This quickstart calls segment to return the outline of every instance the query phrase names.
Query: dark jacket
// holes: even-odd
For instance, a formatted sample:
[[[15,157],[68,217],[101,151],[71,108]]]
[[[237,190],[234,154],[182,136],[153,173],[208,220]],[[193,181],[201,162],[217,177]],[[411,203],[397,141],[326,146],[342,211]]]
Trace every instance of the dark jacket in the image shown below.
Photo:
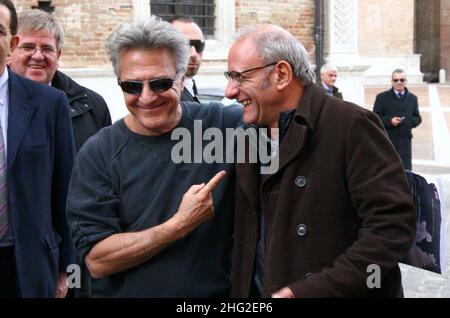
[[[343,99],[343,95],[342,94],[337,87],[333,86],[333,95],[338,98],[341,99]]]
[[[331,96],[338,97],[336,98],[343,99],[343,95],[342,94],[336,86],[332,86],[332,88],[331,86],[332,92],[327,91],[327,90],[324,85],[323,83],[322,86],[327,94]]]
[[[198,98],[193,96],[189,91],[188,89],[184,88],[182,92],[181,101],[188,102],[195,102],[199,103],[200,102]]]
[[[373,110],[381,119],[390,139],[402,160],[403,164],[406,169],[411,169],[412,165],[411,142],[412,135],[411,130],[416,127],[421,123],[421,117],[419,111],[417,97],[406,89],[405,90],[405,96],[401,99],[398,98],[393,89],[377,94]],[[393,117],[404,117],[403,123],[395,127],[392,125],[391,121]]]
[[[69,101],[71,109],[71,117],[74,134],[76,149],[79,150],[84,143],[88,139],[102,128],[111,125],[111,119],[109,110],[105,101],[99,94],[89,89],[78,84],[65,74],[59,71],[57,71],[52,81],[52,86],[65,92]]]
[[[280,147],[279,170],[259,183],[259,168],[257,164],[236,164],[237,188],[233,260],[233,297],[249,297],[258,236],[258,214],[261,210],[260,202],[264,202],[266,226],[266,251],[263,296],[268,296],[288,285],[297,297],[393,297],[402,296],[401,278],[398,263],[408,252],[415,238],[415,211],[406,179],[401,164],[376,115],[356,105],[327,96],[321,87],[310,85],[305,88],[301,100]],[[368,270],[373,263],[381,267],[381,289],[368,289],[367,282],[370,274]]]
[[[393,89],[378,94],[376,98],[373,110],[380,118],[391,140],[400,139],[411,139],[412,137],[411,129],[417,127],[421,122],[421,117],[419,111],[417,97],[405,88],[405,95],[403,99],[399,99]],[[395,127],[391,124],[392,117],[403,117],[405,118],[399,126]]]
[[[18,283],[18,294],[22,297],[55,297],[58,272],[66,272],[67,266],[73,263],[74,253],[65,214],[67,191],[75,154],[67,98],[61,91],[26,79],[9,72],[9,107],[7,145],[8,208],[14,235],[14,245]]]

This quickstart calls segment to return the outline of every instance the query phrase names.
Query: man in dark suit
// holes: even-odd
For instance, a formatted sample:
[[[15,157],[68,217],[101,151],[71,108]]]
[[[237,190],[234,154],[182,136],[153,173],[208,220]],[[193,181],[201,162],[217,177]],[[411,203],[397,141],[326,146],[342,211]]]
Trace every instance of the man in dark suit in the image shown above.
[[[191,17],[175,16],[169,21],[173,27],[182,33],[189,40],[190,48],[190,54],[188,67],[185,74],[184,87],[181,98],[181,101],[189,101],[200,102],[197,88],[194,77],[197,74],[202,61],[203,52],[205,47],[205,42],[202,30],[194,21]]]
[[[18,76],[6,68],[6,56],[18,44],[17,29],[17,16],[14,6],[10,0],[0,0],[0,116],[1,120],[0,157],[0,297],[63,297],[67,294],[66,268],[72,261],[73,250],[65,216],[66,195],[75,153],[67,99],[64,93],[55,89]]]
[[[399,155],[402,161],[404,168],[410,170],[412,169],[412,151],[411,142],[412,136],[411,129],[417,127],[421,122],[421,117],[419,112],[418,101],[416,96],[408,91],[406,87],[407,81],[407,77],[405,71],[401,69],[395,69],[392,74],[392,88],[377,95],[373,110],[381,119],[390,139]]]

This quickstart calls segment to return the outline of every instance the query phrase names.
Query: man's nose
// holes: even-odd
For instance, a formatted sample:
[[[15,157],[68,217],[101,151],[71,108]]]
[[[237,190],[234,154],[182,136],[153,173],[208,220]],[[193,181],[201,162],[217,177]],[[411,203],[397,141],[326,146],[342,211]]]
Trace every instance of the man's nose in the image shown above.
[[[229,99],[237,99],[237,95],[239,94],[239,88],[234,82],[232,79],[228,79],[228,82],[225,91],[225,96]]]
[[[144,103],[150,103],[157,99],[157,94],[150,89],[148,82],[145,82],[141,93],[139,96],[139,100]]]

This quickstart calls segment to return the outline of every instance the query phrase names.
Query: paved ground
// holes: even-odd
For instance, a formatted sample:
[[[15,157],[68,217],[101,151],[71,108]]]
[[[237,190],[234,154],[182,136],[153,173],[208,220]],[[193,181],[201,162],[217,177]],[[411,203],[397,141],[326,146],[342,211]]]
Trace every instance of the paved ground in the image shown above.
[[[441,180],[441,195],[443,202],[443,217],[445,253],[443,257],[445,270],[442,275],[418,269],[407,265],[401,265],[405,296],[412,298],[432,298],[441,297],[450,298],[450,129],[450,85],[417,85],[409,87],[411,92],[417,95],[419,99],[419,106],[423,121],[421,125],[413,130],[413,170],[429,178],[435,178]],[[372,109],[373,104],[376,94],[388,87],[367,87],[365,96],[367,108]]]

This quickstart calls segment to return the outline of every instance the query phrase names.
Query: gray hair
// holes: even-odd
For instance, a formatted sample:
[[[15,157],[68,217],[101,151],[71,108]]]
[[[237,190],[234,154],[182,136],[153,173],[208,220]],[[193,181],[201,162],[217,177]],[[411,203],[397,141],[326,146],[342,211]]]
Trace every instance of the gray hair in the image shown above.
[[[166,48],[171,51],[175,59],[177,71],[183,74],[186,72],[188,61],[190,48],[187,40],[185,36],[175,29],[167,22],[154,15],[149,18],[145,18],[133,23],[125,23],[119,26],[114,32],[110,34],[107,40],[106,47],[109,58],[112,63],[115,75],[118,77],[120,76],[120,54],[124,51],[132,49],[150,49]]]
[[[336,72],[338,71],[337,67],[332,64],[327,63],[322,66],[320,70],[320,74],[323,74],[329,71],[333,71]]]
[[[246,27],[237,37],[237,41],[248,38],[252,40],[255,44],[259,55],[266,63],[274,63],[282,60],[289,63],[293,71],[295,77],[299,79],[304,86],[311,84],[314,80],[315,76],[310,64],[307,53],[302,43],[287,31],[281,28],[277,31],[266,31],[264,25],[262,26]]]
[[[28,34],[37,31],[42,31],[47,32],[53,35],[56,41],[57,49],[60,50],[62,49],[64,42],[64,32],[62,26],[54,16],[48,13],[41,10],[35,9],[30,9],[18,13],[18,33]]]
[[[395,74],[405,74],[405,78],[406,77],[406,73],[403,69],[399,68],[398,68],[393,71],[391,76],[393,76]]]

